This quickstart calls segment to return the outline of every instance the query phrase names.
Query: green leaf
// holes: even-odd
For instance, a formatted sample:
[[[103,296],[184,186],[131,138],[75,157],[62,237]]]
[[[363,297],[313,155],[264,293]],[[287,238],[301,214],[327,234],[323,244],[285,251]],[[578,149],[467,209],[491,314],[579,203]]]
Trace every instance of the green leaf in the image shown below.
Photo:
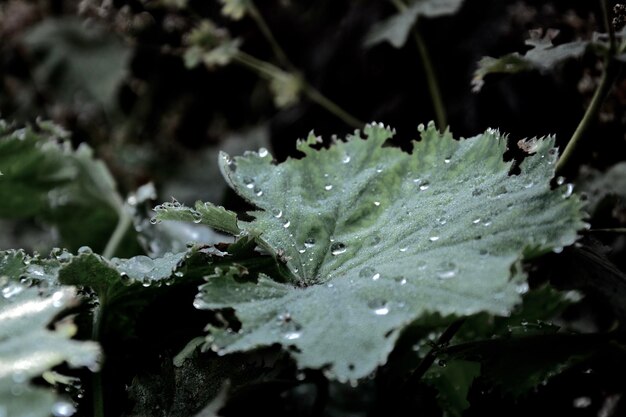
[[[550,30],[546,32],[545,36],[541,37],[541,31],[531,31],[531,38],[524,43],[533,47],[524,54],[514,53],[505,55],[499,58],[483,57],[478,63],[478,67],[475,71],[472,81],[472,91],[479,92],[484,84],[484,79],[488,74],[501,73],[516,73],[525,71],[536,70],[543,72],[550,70],[560,63],[568,59],[579,58],[584,54],[590,44],[588,41],[575,41],[554,46],[552,40],[559,32]]]
[[[240,39],[231,39],[230,35],[227,30],[217,27],[212,21],[206,20],[202,20],[197,27],[190,32],[186,39],[187,48],[183,56],[186,67],[191,69],[202,63],[209,69],[220,66],[224,66],[230,63],[233,58],[238,54],[241,41]]]
[[[196,306],[208,309],[233,308],[241,324],[241,330],[214,329],[208,339],[212,348],[224,354],[277,344],[290,348],[300,368],[322,368],[337,380],[358,380],[385,362],[403,328],[426,314],[467,316],[482,312],[508,316],[527,288],[519,263],[522,256],[531,257],[576,241],[576,231],[582,228],[580,200],[563,186],[550,190],[556,156],[553,138],[540,139],[528,145],[534,153],[521,163],[521,175],[508,175],[513,163],[502,161],[507,139],[494,130],[466,140],[455,141],[449,133],[438,133],[432,124],[422,131],[422,141],[415,143],[412,155],[384,144],[394,133],[377,124],[365,127],[366,141],[358,133],[325,149],[314,149],[321,140],[312,135],[297,147],[306,156],[276,165],[268,153],[252,153],[232,159],[225,154],[220,161],[227,182],[240,195],[257,207],[251,222],[238,221],[239,228],[255,237],[260,247],[274,255],[287,271],[282,275],[259,276],[258,282],[244,281],[221,269],[202,286]]]
[[[34,72],[35,79],[41,85],[45,86],[64,102],[75,105],[83,99],[99,102],[106,110],[114,109],[116,102],[118,88],[126,74],[130,56],[130,49],[119,40],[113,33],[94,23],[87,25],[79,19],[71,18],[62,19],[46,19],[32,29],[24,36],[23,40],[38,62]]]
[[[175,201],[171,203],[166,203],[159,205],[154,208],[156,214],[154,218],[155,223],[164,220],[185,221],[203,224],[218,230],[235,235],[239,234],[240,230],[237,224],[237,218],[235,213],[220,206],[216,206],[210,203],[196,202],[195,209],[183,205]]]
[[[103,246],[109,236],[118,215],[123,209],[123,200],[117,192],[114,180],[103,162],[94,158],[92,149],[83,143],[74,151],[68,139],[68,135],[57,126],[47,122],[39,122],[37,131],[29,127],[18,129],[11,127],[0,128],[0,168],[4,174],[0,179],[0,197],[3,203],[0,209],[0,217],[17,218],[27,218],[36,217],[58,227],[65,245],[75,250],[82,245]]]
[[[100,347],[94,342],[77,341],[70,339],[75,332],[75,326],[68,320],[56,323],[53,331],[47,328],[59,313],[77,303],[76,290],[72,287],[59,288],[47,295],[42,296],[38,288],[29,288],[17,282],[18,277],[4,275],[4,270],[0,279],[3,294],[0,298],[0,414],[15,417],[49,416],[59,410],[74,410],[74,406],[57,395],[53,389],[31,385],[29,381],[56,366],[65,362],[72,367],[86,366],[97,370],[100,354]]]
[[[389,42],[394,48],[400,48],[405,44],[411,29],[416,22],[419,16],[430,18],[439,17],[456,13],[463,3],[463,0],[413,0],[409,6],[398,13],[375,25],[366,36],[364,44],[367,48],[383,42]]]
[[[470,404],[467,400],[467,396],[474,379],[480,375],[480,364],[468,361],[454,360],[456,361],[445,362],[441,361],[424,375],[424,382],[432,386],[438,390],[437,399],[442,409],[446,411],[447,415],[454,416],[461,416],[464,410],[468,408]]]
[[[239,20],[243,18],[249,8],[249,4],[250,0],[219,0],[222,5],[221,13],[225,16],[230,18],[233,20]]]

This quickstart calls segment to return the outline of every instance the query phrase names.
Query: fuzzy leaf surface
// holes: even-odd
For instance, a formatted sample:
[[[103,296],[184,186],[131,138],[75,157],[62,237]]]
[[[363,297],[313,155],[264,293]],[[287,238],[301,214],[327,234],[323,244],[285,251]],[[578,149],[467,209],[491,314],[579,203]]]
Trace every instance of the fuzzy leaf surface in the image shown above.
[[[61,399],[52,389],[31,385],[29,381],[65,361],[72,367],[88,366],[97,368],[100,355],[100,348],[95,342],[70,340],[76,329],[70,321],[56,323],[53,331],[46,328],[61,311],[76,303],[76,290],[72,287],[59,288],[50,294],[42,295],[39,289],[27,287],[19,283],[19,276],[5,275],[11,271],[3,268],[1,279],[2,298],[0,296],[0,414],[15,417],[34,417],[39,416],[46,417],[53,414],[54,407],[74,408],[71,404]],[[2,259],[13,257],[12,253],[4,253]]]
[[[242,157],[221,156],[222,171],[228,183],[243,197],[259,208],[250,224],[239,220],[239,227],[257,239],[257,243],[284,263],[289,273],[287,277],[260,276],[257,282],[236,281],[231,271],[214,275],[202,286],[196,306],[209,309],[233,308],[242,325],[239,332],[215,329],[209,337],[212,348],[224,353],[248,350],[277,343],[291,347],[300,368],[324,368],[330,376],[342,380],[356,380],[367,375],[384,363],[402,329],[427,313],[462,316],[483,312],[505,315],[510,313],[527,287],[523,276],[516,267],[523,255],[530,256],[575,242],[577,230],[583,227],[578,197],[567,197],[566,189],[550,190],[556,156],[552,137],[532,142],[534,154],[521,163],[521,175],[509,176],[511,163],[502,161],[507,141],[495,130],[457,142],[450,133],[439,134],[431,124],[410,154],[396,148],[383,146],[393,133],[380,125],[367,125],[365,141],[357,134],[324,150],[312,147],[320,140],[312,135],[297,147],[306,156],[276,165],[268,153],[249,153]]]

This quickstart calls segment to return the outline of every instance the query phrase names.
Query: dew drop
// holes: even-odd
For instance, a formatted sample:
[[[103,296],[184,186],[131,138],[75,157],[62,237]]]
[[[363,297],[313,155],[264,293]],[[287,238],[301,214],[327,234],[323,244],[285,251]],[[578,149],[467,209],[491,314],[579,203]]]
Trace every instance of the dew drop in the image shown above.
[[[327,191],[333,190],[332,189],[333,187],[334,186],[329,184],[327,185],[323,188]]]
[[[330,247],[331,253],[334,257],[335,256],[345,253],[347,249],[345,244],[344,244],[340,242],[334,242]]]
[[[58,308],[62,307],[63,305],[63,301],[64,295],[63,291],[58,291],[54,292],[51,298],[53,307]]]
[[[92,254],[93,252],[91,248],[87,246],[82,246],[78,249],[77,253],[80,255],[85,254]]]
[[[416,262],[416,267],[417,265],[418,270],[422,271],[426,269],[427,267],[427,263],[425,261],[421,260],[420,260]]]
[[[479,224],[481,222],[481,218],[477,218],[473,220],[472,223],[475,224]]]
[[[288,228],[290,227],[290,221],[288,220],[283,224],[283,228],[287,229]]]
[[[448,261],[440,263],[437,270],[437,277],[441,279],[449,279],[454,277],[457,275],[458,269],[455,263]]]
[[[24,288],[22,286],[13,284],[7,286],[2,289],[2,296],[6,299],[8,299],[22,292]]]
[[[59,401],[52,406],[52,412],[53,416],[58,417],[68,417],[74,415],[76,411],[76,409],[73,404],[65,401]]]
[[[368,240],[370,245],[373,246],[378,245],[381,241],[381,240],[380,236],[376,235],[372,235]]]
[[[346,164],[350,162],[351,161],[351,157],[347,154],[342,158],[342,163]]]
[[[389,308],[386,301],[381,299],[375,299],[377,300],[373,300],[368,303],[368,307],[373,310],[374,314],[379,315],[387,315],[389,312]]]
[[[434,242],[438,241],[441,238],[438,236],[431,236],[430,238],[429,236],[429,241]]]
[[[576,408],[586,408],[590,406],[592,402],[590,397],[579,397],[573,400],[573,406]]]
[[[444,161],[445,164],[449,164],[451,162],[451,158],[449,157],[447,158],[445,158]]]
[[[529,284],[526,282],[522,282],[516,286],[516,292],[521,295],[526,294],[529,290]]]
[[[156,216],[155,216],[150,219],[150,223],[154,225],[160,223],[160,219],[159,221]]]
[[[408,247],[403,247],[398,250],[401,252],[406,252],[408,249]]]
[[[283,214],[282,210],[278,209],[273,209],[272,211],[272,215],[276,218],[281,218]]]
[[[374,204],[374,205],[378,207],[378,205],[379,207],[381,203],[379,201],[375,201]]]
[[[246,188],[250,189],[254,188],[254,180],[253,178],[248,176],[244,176],[242,180]]]
[[[393,280],[401,285],[405,285],[407,282],[406,278],[402,276],[398,276],[394,278],[395,279]]]
[[[305,249],[306,248],[312,248],[315,244],[316,243],[314,238],[308,237],[304,242]]]
[[[574,186],[573,184],[569,183],[565,185],[565,189],[562,195],[563,198],[568,198],[573,194]]]
[[[563,176],[559,176],[558,178],[557,176],[556,183],[558,185],[563,185],[565,181],[565,178]]]
[[[263,195],[263,190],[258,187],[255,186],[253,191],[255,194],[255,195],[259,197]]]
[[[292,332],[288,332],[284,334],[284,338],[287,340],[295,340],[300,338],[302,334],[302,333],[298,331],[294,331]]]
[[[424,132],[425,128],[424,124],[422,123],[420,123],[417,128],[418,132]]]
[[[267,149],[262,147],[262,148],[259,149],[258,153],[259,157],[263,158],[267,156],[269,153]]]
[[[429,188],[430,184],[428,181],[423,181],[419,187],[420,190],[423,191],[427,190]]]

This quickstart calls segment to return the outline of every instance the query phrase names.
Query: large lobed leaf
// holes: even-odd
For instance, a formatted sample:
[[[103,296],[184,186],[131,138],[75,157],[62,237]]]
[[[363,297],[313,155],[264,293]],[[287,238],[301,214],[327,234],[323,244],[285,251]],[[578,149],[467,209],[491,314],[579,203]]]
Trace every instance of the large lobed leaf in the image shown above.
[[[289,347],[300,368],[324,368],[328,375],[342,381],[363,378],[385,362],[403,328],[428,313],[466,316],[481,312],[508,315],[528,288],[518,264],[523,255],[532,256],[575,242],[577,230],[583,227],[579,200],[564,186],[550,190],[556,156],[553,138],[540,139],[526,146],[534,153],[522,162],[520,175],[509,175],[513,163],[502,161],[507,139],[493,129],[470,139],[454,140],[449,132],[438,133],[432,124],[421,132],[421,141],[415,143],[412,155],[384,144],[394,134],[387,128],[376,124],[365,127],[366,141],[357,133],[344,142],[337,142],[327,149],[315,149],[319,139],[312,135],[297,147],[306,156],[276,165],[266,151],[233,158],[221,156],[222,175],[236,192],[259,208],[249,223],[238,221],[239,228],[257,239],[257,243],[286,265],[287,276],[260,276],[256,282],[239,279],[235,270],[218,270],[202,287],[195,306],[208,309],[233,308],[241,324],[240,330],[213,329],[208,340],[212,348],[223,354],[276,344]]]
[[[16,252],[0,253],[0,285],[2,292],[0,299],[0,414],[13,417],[28,416],[71,415],[75,411],[73,405],[59,397],[52,389],[30,384],[31,379],[40,376],[55,366],[65,362],[73,367],[88,366],[94,369],[99,365],[100,347],[95,342],[70,340],[76,329],[70,321],[57,322],[53,330],[47,328],[59,313],[76,303],[76,290],[72,287],[58,287],[43,296],[40,289],[27,287],[18,281],[19,276],[13,273],[21,271],[17,266],[23,259],[23,254]]]

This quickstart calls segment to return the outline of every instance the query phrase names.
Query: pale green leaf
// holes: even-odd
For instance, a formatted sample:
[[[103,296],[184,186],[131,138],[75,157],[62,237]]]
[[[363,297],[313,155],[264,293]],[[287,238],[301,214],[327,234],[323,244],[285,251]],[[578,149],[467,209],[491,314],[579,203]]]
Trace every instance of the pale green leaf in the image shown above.
[[[130,58],[130,48],[111,32],[93,22],[88,25],[78,19],[72,18],[46,19],[29,31],[24,37],[24,41],[34,56],[37,62],[34,73],[35,78],[39,85],[47,87],[60,99],[69,104],[76,104],[81,101],[89,100],[99,102],[107,111],[115,107],[118,89],[127,72],[127,68]]]
[[[282,71],[276,71],[270,78],[269,88],[273,95],[276,107],[281,108],[290,106],[298,102],[302,86],[301,80],[296,76],[290,73]]]
[[[367,125],[365,141],[357,134],[324,150],[312,147],[320,141],[313,135],[297,146],[305,156],[276,165],[269,153],[248,153],[245,157],[221,158],[222,169],[228,183],[240,195],[258,208],[251,223],[237,222],[240,228],[251,235],[289,271],[282,276],[260,276],[256,282],[234,278],[220,269],[202,286],[196,306],[209,309],[233,308],[242,328],[238,332],[214,328],[209,339],[212,348],[224,354],[277,344],[290,348],[300,368],[324,368],[329,376],[342,380],[358,380],[385,362],[403,328],[426,314],[466,316],[481,312],[508,315],[528,288],[518,264],[523,255],[530,257],[575,242],[577,230],[583,228],[579,199],[563,186],[550,190],[556,156],[553,138],[540,139],[528,146],[535,153],[523,161],[520,175],[508,175],[513,163],[502,161],[507,139],[494,130],[466,140],[455,141],[448,132],[439,134],[431,123],[410,154],[384,144],[394,134],[382,125]]]
[[[531,46],[530,50],[523,54],[515,53],[508,54],[498,58],[488,57],[484,57],[479,61],[472,80],[472,90],[478,93],[484,84],[484,79],[488,74],[503,73],[515,73],[533,70],[537,70],[544,72],[552,69],[557,65],[566,60],[576,58],[580,58],[585,52],[590,44],[588,41],[576,41],[553,46],[552,40],[559,31],[549,31],[542,37],[540,31],[531,31],[531,38],[526,41],[526,45]]]
[[[163,220],[185,221],[206,225],[215,229],[235,235],[240,233],[237,221],[236,213],[225,209],[224,207],[214,205],[210,203],[196,202],[195,208],[190,208],[175,201],[171,203],[164,203],[155,207],[154,210],[156,214],[153,221],[159,222]]]
[[[219,0],[222,5],[221,13],[225,16],[230,18],[233,20],[239,20],[243,18],[247,11],[249,7],[250,0]]]
[[[394,48],[400,48],[405,44],[411,29],[416,22],[419,16],[431,18],[454,14],[461,6],[464,0],[413,0],[409,6],[404,10],[375,25],[366,36],[365,43],[365,47],[370,47],[383,42],[389,42]]]
[[[100,356],[100,347],[94,342],[77,341],[69,339],[75,332],[75,326],[68,320],[56,324],[52,331],[46,327],[54,322],[54,318],[65,309],[76,304],[76,290],[72,287],[62,287],[43,297],[37,288],[29,288],[19,283],[17,276],[4,275],[4,270],[1,277],[2,297],[0,297],[0,414],[13,417],[46,417],[61,409],[72,410],[74,406],[57,395],[53,389],[30,385],[30,380],[41,375],[50,369],[65,362],[72,367],[88,366],[93,369],[97,369]]]

